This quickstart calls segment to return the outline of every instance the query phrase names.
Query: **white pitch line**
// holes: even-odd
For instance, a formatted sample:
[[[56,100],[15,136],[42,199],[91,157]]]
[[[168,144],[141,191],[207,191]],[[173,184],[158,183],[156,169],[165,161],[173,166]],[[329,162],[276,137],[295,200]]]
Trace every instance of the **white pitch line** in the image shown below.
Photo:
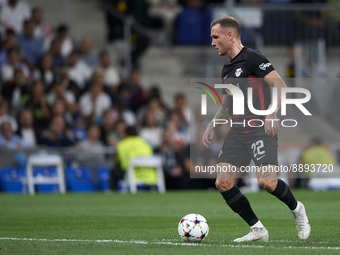
[[[162,245],[189,246],[216,246],[216,245],[208,244],[189,243],[181,242],[182,243],[175,242],[163,241],[151,242],[140,240],[134,240],[128,241],[108,239],[109,240],[102,239],[98,240],[80,239],[47,239],[25,238],[0,237],[0,240],[4,240],[25,241],[33,241],[56,242],[89,242],[106,243],[110,243],[133,244],[151,244],[149,245],[156,244]],[[298,249],[311,249],[334,250],[340,250],[340,247],[317,247],[309,246],[311,247],[305,246],[282,246],[278,247],[259,245],[238,245],[227,244],[223,245],[217,245],[223,247],[240,248],[275,248]]]
[[[292,244],[296,243],[298,244],[304,241],[298,240],[269,240],[268,243],[294,243]],[[176,242],[179,240],[177,239],[162,239],[159,241],[172,242]],[[328,241],[321,241],[317,242],[313,242],[313,244],[326,244],[331,242]],[[339,242],[340,244],[340,241]]]

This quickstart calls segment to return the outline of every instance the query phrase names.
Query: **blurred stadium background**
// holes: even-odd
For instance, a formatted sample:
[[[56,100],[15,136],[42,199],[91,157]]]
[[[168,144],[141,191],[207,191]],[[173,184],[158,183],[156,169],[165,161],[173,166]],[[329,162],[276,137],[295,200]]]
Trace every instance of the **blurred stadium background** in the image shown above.
[[[279,159],[281,164],[287,165],[299,163],[335,163],[334,171],[313,183],[313,175],[302,176],[306,182],[285,176],[294,188],[340,189],[338,163],[340,159],[339,81],[340,31],[340,3],[335,0],[296,1],[284,0],[247,0],[241,1],[225,0],[38,0],[1,0],[1,50],[0,54],[1,80],[0,122],[1,126],[0,147],[0,191],[14,193],[63,191],[64,177],[67,191],[86,192],[117,190],[125,192],[127,183],[121,180],[125,169],[119,169],[117,146],[126,136],[125,127],[135,126],[139,136],[147,142],[152,152],[141,155],[147,156],[158,155],[162,160],[161,172],[164,176],[166,189],[204,189],[215,188],[213,179],[200,180],[190,179],[190,165],[213,163],[215,155],[210,158],[190,158],[190,116],[195,118],[196,110],[188,107],[190,77],[219,77],[221,69],[227,58],[219,57],[210,45],[210,22],[214,19],[228,15],[233,16],[241,22],[243,44],[258,49],[264,53],[284,79],[294,79],[295,86],[303,86],[311,91],[312,98],[308,106],[314,116],[302,119],[297,127],[280,131]],[[215,137],[213,148],[220,148],[223,132]],[[147,183],[157,183],[153,174],[141,177]],[[314,148],[312,159],[304,154],[306,148]],[[288,114],[293,118],[300,118],[296,109]],[[252,185],[245,181],[242,185]]]

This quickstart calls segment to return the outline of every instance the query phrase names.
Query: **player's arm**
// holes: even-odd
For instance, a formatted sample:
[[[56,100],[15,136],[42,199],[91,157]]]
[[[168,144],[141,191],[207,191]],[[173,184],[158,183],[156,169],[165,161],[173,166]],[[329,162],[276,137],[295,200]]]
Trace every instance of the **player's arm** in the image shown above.
[[[222,104],[216,113],[214,117],[208,125],[202,137],[202,141],[204,145],[208,148],[211,143],[212,138],[213,140],[214,133],[214,129],[222,124],[215,124],[214,121],[216,119],[222,119],[227,120],[230,118],[229,109],[230,105],[230,101],[228,96],[227,94],[223,94],[222,97]]]
[[[276,109],[273,113],[266,116],[266,120],[269,120],[265,122],[265,132],[267,132],[272,135],[277,135],[279,127],[277,118],[276,113],[281,106],[281,88],[286,87],[286,84],[275,70],[273,70],[264,77],[264,81],[271,86],[277,88],[277,105],[274,106]],[[271,102],[272,106],[273,102]]]

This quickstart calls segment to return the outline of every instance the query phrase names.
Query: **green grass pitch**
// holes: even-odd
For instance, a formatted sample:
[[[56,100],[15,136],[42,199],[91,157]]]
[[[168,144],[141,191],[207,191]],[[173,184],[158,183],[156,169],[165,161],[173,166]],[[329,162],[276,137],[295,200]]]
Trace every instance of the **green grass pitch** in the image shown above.
[[[238,244],[232,242],[233,239],[249,233],[249,229],[239,216],[232,212],[224,202],[221,195],[215,191],[168,192],[163,195],[156,193],[145,192],[134,195],[130,194],[108,193],[81,194],[19,195],[0,194],[0,254],[112,254],[239,254],[340,254],[340,191],[317,192],[297,190],[293,192],[297,199],[305,204],[312,229],[309,239],[305,241],[299,240],[295,228],[293,218],[288,208],[274,197],[264,192],[246,194],[255,212],[268,230],[270,239],[268,243],[255,242]],[[180,218],[189,213],[200,213],[208,220],[210,227],[210,234],[200,245],[188,245],[180,240],[177,230],[177,225]]]

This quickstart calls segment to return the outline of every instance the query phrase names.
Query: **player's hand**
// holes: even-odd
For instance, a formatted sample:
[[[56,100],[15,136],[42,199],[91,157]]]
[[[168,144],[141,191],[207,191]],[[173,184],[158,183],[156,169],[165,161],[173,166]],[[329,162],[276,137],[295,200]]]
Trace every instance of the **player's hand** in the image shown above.
[[[274,113],[267,115],[265,119],[265,132],[270,134],[270,135],[274,136],[278,134],[279,126],[277,117],[275,111]]]
[[[209,147],[214,136],[214,129],[209,127],[210,126],[208,126],[203,134],[202,139],[202,141],[205,147],[209,148]]]

